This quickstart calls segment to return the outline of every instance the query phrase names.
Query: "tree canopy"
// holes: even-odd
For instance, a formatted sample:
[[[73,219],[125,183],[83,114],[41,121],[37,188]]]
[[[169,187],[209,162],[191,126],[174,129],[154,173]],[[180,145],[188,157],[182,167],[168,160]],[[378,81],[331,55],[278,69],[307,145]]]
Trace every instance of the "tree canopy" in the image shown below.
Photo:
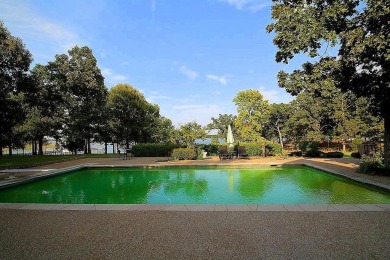
[[[0,102],[0,147],[3,147],[3,144],[7,144],[10,150],[10,154],[12,154],[12,144],[15,141],[13,137],[15,133],[13,128],[22,122],[23,122],[25,116],[23,112],[22,103],[23,98],[20,89],[26,79],[27,74],[32,58],[31,53],[26,48],[21,39],[13,36],[10,33],[4,25],[2,21],[0,21]],[[0,149],[0,155],[2,155],[2,149]]]
[[[278,75],[279,85],[295,95],[304,91],[312,91],[328,89],[334,86],[344,91],[351,91],[359,97],[367,97],[371,102],[370,109],[377,112],[384,118],[385,132],[384,138],[385,148],[385,162],[390,163],[390,108],[388,104],[390,100],[390,22],[390,3],[374,0],[301,0],[294,1],[280,0],[273,0],[272,15],[274,22],[267,26],[267,32],[275,32],[274,43],[278,48],[276,55],[276,61],[286,63],[300,53],[308,55],[313,60],[303,64],[301,70],[296,70],[291,73],[281,71]],[[329,49],[336,50],[336,54],[332,56]]]
[[[235,123],[236,131],[240,140],[243,141],[257,141],[263,139],[263,129],[268,119],[270,107],[268,101],[264,99],[262,94],[257,90],[250,89],[238,92],[233,101],[236,105],[238,114]]]

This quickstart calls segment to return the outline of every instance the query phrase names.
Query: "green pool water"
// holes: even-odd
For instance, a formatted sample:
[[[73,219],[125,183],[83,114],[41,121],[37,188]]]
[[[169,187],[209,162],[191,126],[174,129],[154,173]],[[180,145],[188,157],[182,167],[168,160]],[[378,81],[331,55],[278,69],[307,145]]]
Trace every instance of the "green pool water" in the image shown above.
[[[106,204],[249,204],[390,204],[390,194],[314,169],[302,166],[290,166],[288,167],[266,167],[246,168],[206,167],[136,168],[93,168],[80,170],[11,188],[0,190],[0,202],[15,203]]]

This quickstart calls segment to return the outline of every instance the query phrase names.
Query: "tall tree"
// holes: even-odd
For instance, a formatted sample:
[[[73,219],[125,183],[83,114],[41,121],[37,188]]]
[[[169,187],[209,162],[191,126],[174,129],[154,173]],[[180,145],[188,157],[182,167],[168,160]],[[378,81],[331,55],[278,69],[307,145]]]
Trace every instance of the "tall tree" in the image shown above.
[[[283,151],[283,139],[286,134],[287,128],[287,122],[291,115],[291,105],[282,103],[278,104],[275,103],[270,105],[270,112],[268,124],[265,126],[269,128],[268,129],[269,137],[275,136],[276,133],[276,135],[278,140],[281,145],[282,149],[282,153]]]
[[[107,94],[107,90],[104,84],[104,79],[98,66],[97,61],[93,54],[91,49],[86,46],[82,47],[74,46],[67,54],[57,55],[55,61],[48,65],[51,70],[54,84],[58,84],[66,95],[67,105],[66,110],[68,115],[65,132],[74,137],[74,141],[82,139],[85,141],[84,150],[85,153],[91,153],[90,143],[92,138],[97,131],[97,126],[102,119],[99,112],[101,108],[105,106]]]
[[[233,101],[236,105],[238,114],[235,123],[236,131],[240,140],[243,141],[258,141],[263,139],[263,128],[268,120],[269,118],[269,111],[270,109],[268,101],[264,99],[262,94],[257,90],[251,90],[247,90],[238,92]]]
[[[226,138],[227,134],[227,130],[229,125],[230,125],[232,129],[233,135],[235,134],[234,122],[236,121],[237,117],[237,116],[230,114],[219,114],[219,117],[217,118],[212,117],[211,120],[212,122],[206,126],[210,130],[214,129],[218,129],[218,138]]]
[[[118,141],[116,142],[123,143],[129,148],[130,143],[142,141],[146,138],[148,129],[154,125],[153,119],[159,115],[158,106],[153,105],[148,103],[142,93],[130,85],[128,84],[118,84],[110,89],[108,97],[108,106],[110,118],[110,125],[115,137],[113,138]]]
[[[175,129],[173,125],[171,120],[163,116],[161,116],[156,119],[156,124],[154,128],[152,130],[152,141],[155,142],[160,143],[173,142]]]
[[[206,133],[204,128],[200,125],[194,121],[180,126],[179,131],[181,142],[192,148],[194,146],[194,142],[195,140],[200,138],[202,139],[206,137]]]
[[[47,66],[37,64],[31,71],[28,87],[24,91],[24,102],[26,106],[26,110],[27,114],[25,122],[21,125],[19,129],[30,137],[32,142],[38,141],[38,154],[43,154],[43,142],[45,136],[59,137],[64,123],[65,105],[64,93],[55,85],[50,80],[50,74]]]
[[[20,86],[25,80],[27,72],[32,61],[31,53],[26,48],[22,41],[18,38],[11,35],[0,19],[0,156],[2,156],[2,149],[6,144],[9,148],[9,155],[12,155],[12,147],[14,131],[14,127],[23,122],[25,114],[24,116],[21,102],[23,98],[20,94]]]
[[[272,17],[275,22],[267,26],[267,31],[276,33],[274,43],[278,48],[276,55],[276,61],[286,63],[298,53],[306,53],[310,58],[315,58],[312,62],[303,64],[303,68],[290,74],[282,71],[278,75],[280,86],[286,88],[291,94],[297,94],[308,89],[313,90],[316,84],[305,84],[320,76],[334,82],[336,87],[344,91],[351,91],[359,97],[368,97],[372,102],[371,110],[375,111],[384,118],[384,129],[385,163],[390,164],[390,108],[389,104],[390,98],[390,5],[389,1],[367,0],[299,0],[295,1],[279,0],[273,0]],[[337,54],[332,56],[327,52],[330,47],[336,50]],[[319,85],[319,88],[328,87]],[[313,73],[314,69],[319,73]]]

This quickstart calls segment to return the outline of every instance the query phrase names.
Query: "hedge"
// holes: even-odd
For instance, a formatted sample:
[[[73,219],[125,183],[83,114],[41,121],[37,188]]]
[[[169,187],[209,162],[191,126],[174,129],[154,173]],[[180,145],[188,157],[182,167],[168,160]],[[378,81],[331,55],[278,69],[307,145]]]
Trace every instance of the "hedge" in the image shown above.
[[[276,155],[281,154],[282,151],[281,146],[279,143],[270,141],[267,141],[263,142],[256,142],[240,143],[239,146],[244,146],[246,150],[246,153],[250,156],[262,156],[262,150],[264,143],[265,145],[266,151],[266,155]]]
[[[342,158],[344,157],[344,153],[340,152],[328,152],[327,154],[326,152],[326,157],[329,158]]]
[[[164,157],[171,156],[174,149],[180,147],[180,145],[168,143],[140,143],[142,144],[137,144],[132,147],[132,154],[136,157]]]
[[[197,155],[197,153],[193,150],[195,149],[189,148],[177,148],[173,150],[172,155],[173,159],[178,160],[191,160],[196,159]]]

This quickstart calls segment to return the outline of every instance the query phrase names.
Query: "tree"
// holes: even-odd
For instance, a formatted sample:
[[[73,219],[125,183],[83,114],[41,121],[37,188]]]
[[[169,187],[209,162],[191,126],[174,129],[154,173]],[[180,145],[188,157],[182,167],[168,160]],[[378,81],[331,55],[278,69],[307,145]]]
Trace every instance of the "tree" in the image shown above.
[[[282,153],[283,151],[283,137],[285,136],[287,128],[287,122],[291,115],[291,105],[282,103],[278,104],[275,103],[270,105],[270,109],[269,120],[267,125],[269,129],[269,134],[273,137],[275,132],[282,149]]]
[[[175,128],[174,127],[171,120],[163,116],[159,116],[161,117],[156,118],[156,124],[152,131],[152,140],[153,142],[162,143],[173,142]]]
[[[117,140],[118,143],[123,142],[126,146],[128,148],[131,142],[137,142],[145,140],[147,130],[153,123],[154,117],[159,116],[158,106],[149,104],[141,93],[129,84],[118,84],[110,89],[108,97],[108,107],[110,119],[109,123],[115,137],[112,139]]]
[[[211,130],[212,129],[218,129],[218,138],[226,138],[227,134],[227,130],[229,125],[230,125],[232,129],[233,135],[235,135],[234,121],[235,122],[237,118],[237,116],[230,114],[219,114],[219,117],[217,118],[212,117],[211,119],[212,121],[213,122],[207,125],[207,129]]]
[[[21,102],[23,99],[20,92],[20,87],[25,80],[27,72],[32,61],[31,54],[25,47],[21,39],[12,36],[0,19],[0,112],[0,156],[2,156],[2,147],[8,144],[9,150],[9,155],[12,155],[12,147],[14,132],[14,127],[23,122],[25,114],[24,116]]]
[[[206,137],[206,133],[204,128],[200,125],[194,121],[180,126],[179,128],[179,132],[181,141],[189,147],[191,148],[194,147],[194,141],[197,139],[202,138],[202,139]]]
[[[297,1],[273,0],[272,18],[276,21],[267,26],[267,32],[275,32],[274,43],[278,48],[276,55],[276,61],[286,63],[298,53],[305,53],[314,60],[303,64],[302,70],[297,70],[290,74],[282,71],[278,75],[279,85],[295,95],[303,91],[312,90],[316,87],[326,89],[326,85],[305,84],[320,77],[327,78],[329,82],[333,82],[336,87],[344,91],[351,91],[359,97],[367,97],[371,102],[371,109],[379,114],[384,119],[384,156],[386,165],[390,163],[390,108],[389,104],[390,98],[390,23],[390,5],[387,1],[367,0],[301,0]],[[332,56],[327,53],[329,48],[336,50],[337,54]]]
[[[47,66],[38,64],[31,70],[28,87],[24,91],[24,103],[27,116],[25,122],[18,128],[28,136],[34,143],[36,139],[38,142],[38,154],[43,155],[43,141],[45,136],[50,136],[59,137],[64,123],[65,102],[64,95],[61,90],[50,81],[50,74]],[[33,153],[35,153],[35,149],[33,149]]]
[[[262,131],[269,117],[269,111],[270,109],[268,101],[264,100],[262,94],[257,90],[247,90],[238,92],[236,96],[233,100],[237,108],[238,115],[234,125],[235,125],[238,136],[241,141],[259,141],[263,139],[263,135]]]
[[[107,90],[104,84],[104,79],[97,65],[97,61],[93,54],[91,49],[86,46],[82,47],[74,46],[67,54],[56,55],[54,62],[49,62],[48,67],[51,71],[52,80],[54,85],[56,85],[66,93],[66,111],[68,115],[65,129],[65,133],[73,137],[72,140],[85,140],[84,153],[91,153],[90,143],[92,138],[97,131],[97,126],[101,120],[101,108],[105,106],[107,94]]]

